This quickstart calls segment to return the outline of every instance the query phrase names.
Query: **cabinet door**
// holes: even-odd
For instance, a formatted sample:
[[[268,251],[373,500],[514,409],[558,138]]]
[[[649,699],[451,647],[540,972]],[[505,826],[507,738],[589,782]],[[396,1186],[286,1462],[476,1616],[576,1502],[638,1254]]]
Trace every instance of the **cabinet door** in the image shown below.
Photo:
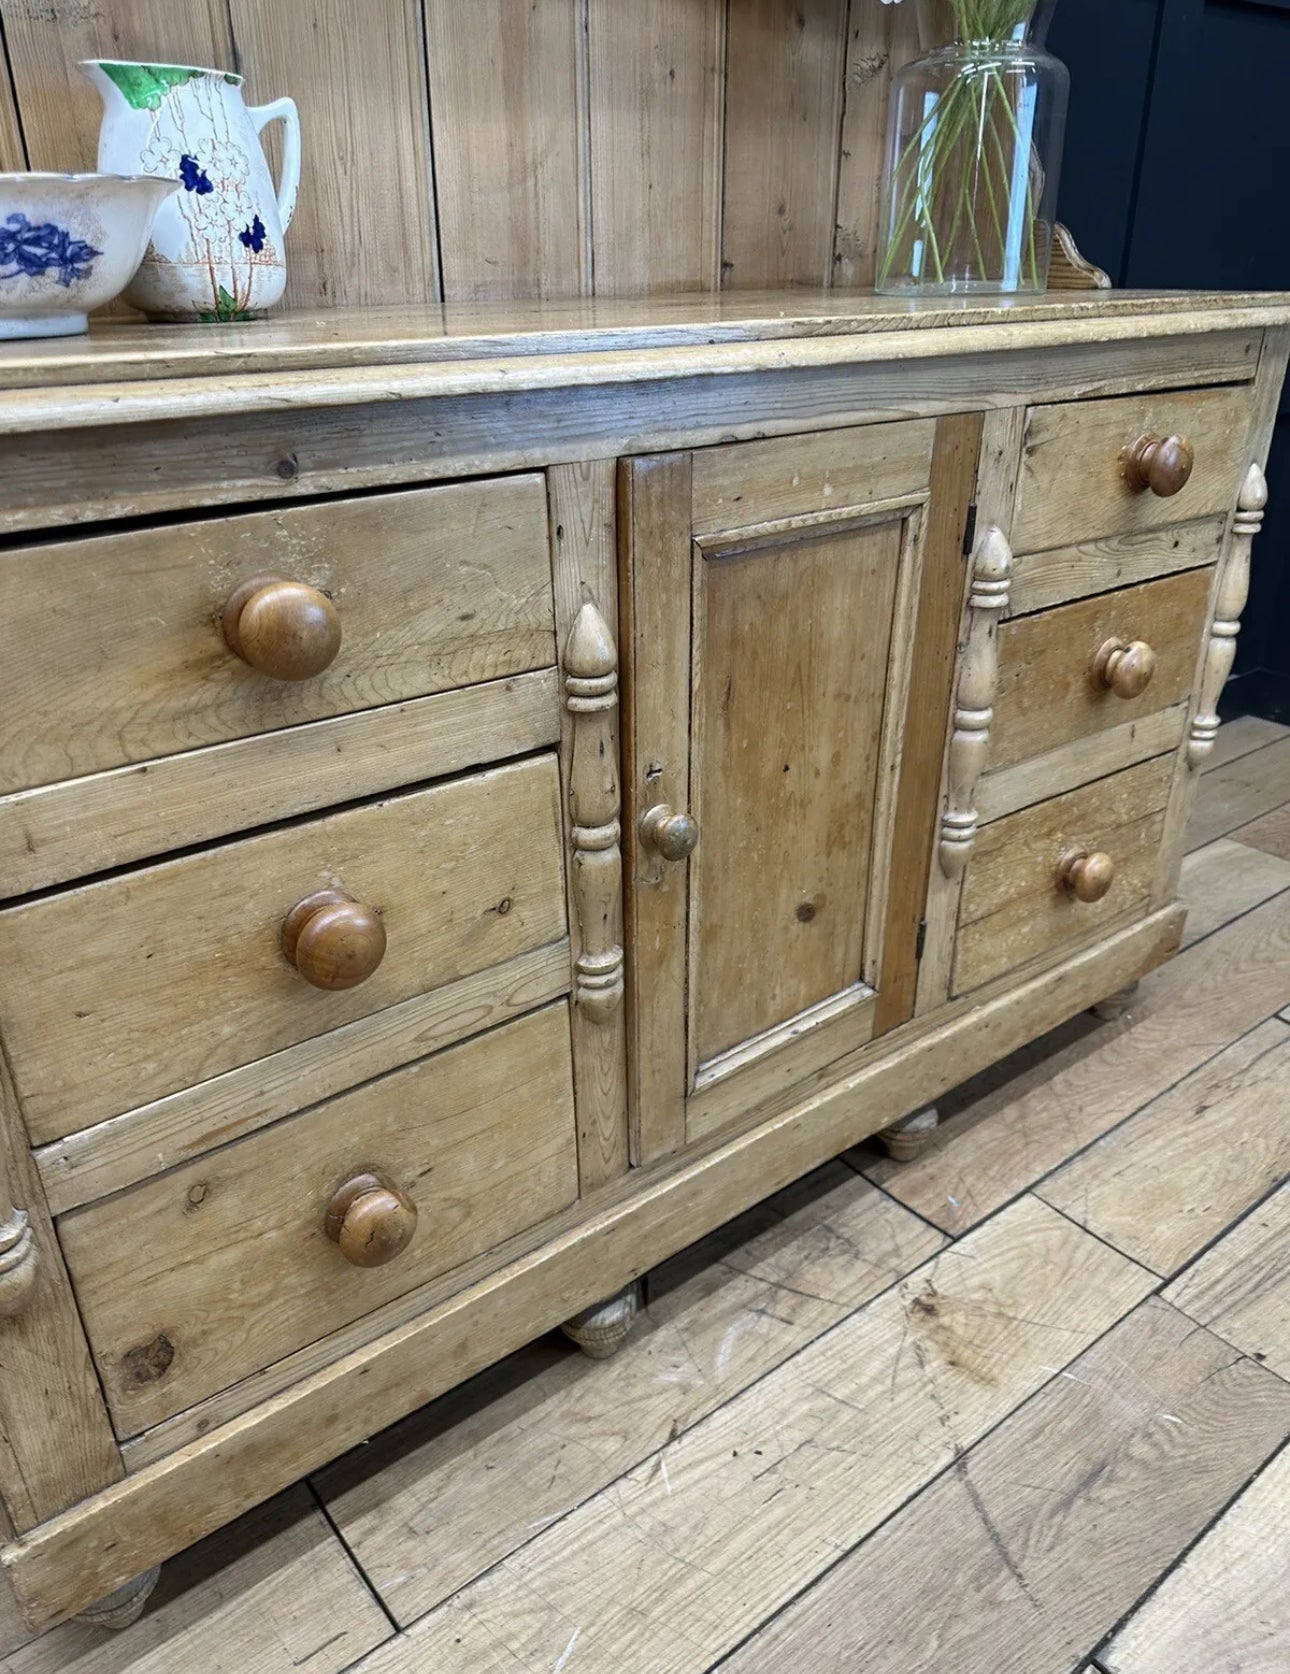
[[[624,461],[620,485],[625,635],[632,663],[625,693],[631,1089],[636,1161],[662,1156],[738,1118],[774,1109],[809,1074],[911,1017],[966,565],[962,555],[981,429],[978,415],[890,423]]]

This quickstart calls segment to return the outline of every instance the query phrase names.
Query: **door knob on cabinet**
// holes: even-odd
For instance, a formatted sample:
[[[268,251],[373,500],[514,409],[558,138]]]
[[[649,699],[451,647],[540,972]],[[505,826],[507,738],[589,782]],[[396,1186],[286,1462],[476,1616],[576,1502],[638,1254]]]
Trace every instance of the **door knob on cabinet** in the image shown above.
[[[1059,881],[1062,887],[1077,900],[1086,903],[1095,903],[1103,899],[1112,887],[1115,875],[1115,864],[1109,855],[1100,851],[1074,850],[1063,857],[1059,867]]]
[[[285,917],[281,931],[281,947],[285,956],[311,985],[324,990],[341,990],[359,985],[374,973],[384,957],[387,941],[385,928],[379,913],[342,891],[329,888],[302,899]]]
[[[339,1187],[328,1203],[324,1220],[324,1230],[348,1262],[361,1267],[378,1267],[393,1261],[408,1247],[415,1233],[418,1215],[416,1205],[406,1193],[383,1174],[365,1172],[356,1174]]]
[[[647,810],[640,820],[640,836],[645,845],[654,850],[666,860],[674,862],[686,859],[695,851],[699,838],[699,829],[696,821],[687,814],[675,811],[667,804],[659,804]]]
[[[1173,435],[1163,439],[1151,434],[1139,436],[1130,446],[1123,457],[1123,473],[1126,483],[1135,492],[1150,491],[1158,497],[1170,497],[1179,493],[1190,479],[1195,461],[1194,445],[1185,436]]]
[[[252,668],[279,681],[292,682],[307,680],[323,672],[335,660],[341,645],[342,632],[339,616],[330,598],[311,586],[276,575],[259,575],[241,583],[227,599],[220,618],[224,636],[231,650]]]
[[[1126,700],[1135,699],[1145,692],[1155,673],[1157,662],[1156,653],[1147,642],[1139,640],[1129,642],[1119,639],[1110,639],[1103,644],[1095,657],[1092,669],[1094,684]]]

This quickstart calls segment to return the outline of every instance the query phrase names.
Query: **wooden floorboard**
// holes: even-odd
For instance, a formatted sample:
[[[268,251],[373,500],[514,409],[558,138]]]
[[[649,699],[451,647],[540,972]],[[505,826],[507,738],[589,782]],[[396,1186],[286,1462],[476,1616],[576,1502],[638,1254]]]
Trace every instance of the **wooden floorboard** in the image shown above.
[[[489,1667],[625,1674],[702,1674],[1008,1414],[1059,1372],[1148,1293],[1151,1276],[1031,1197],[1005,1211],[840,1325],[440,1607],[401,1640],[367,1659],[362,1674],[474,1674]]]
[[[1111,1025],[1080,1016],[949,1096],[935,1149],[901,1168],[866,1147],[769,1200],[651,1274],[648,1310],[617,1359],[595,1364],[548,1336],[171,1562],[142,1620],[118,1636],[70,1624],[32,1643],[0,1590],[0,1674],[342,1674],[755,1674],[1290,1674],[1285,1575],[1290,1452],[1267,1461],[1290,1430],[1290,1159],[1290,729],[1247,718],[1224,726],[1202,776],[1181,889],[1191,908],[1184,954],[1146,981],[1128,1019]]]
[[[1174,1304],[1227,1341],[1290,1380],[1290,1187],[1288,1183],[1259,1205],[1163,1292]],[[1286,1094],[1282,1094],[1283,1120]]]
[[[1099,1658],[1108,1674],[1242,1674],[1286,1674],[1290,1655],[1290,1447],[1266,1467],[1146,1604],[1119,1630]]]
[[[878,1674],[1066,1674],[1201,1531],[1277,1447],[1290,1424],[1290,1387],[1152,1297],[936,1481],[886,1527],[721,1668],[723,1674],[831,1674],[850,1669]]]
[[[1187,847],[1194,850],[1249,823],[1290,801],[1290,737],[1286,737],[1202,775],[1188,831]]]
[[[834,1163],[699,1243],[650,1276],[650,1309],[623,1350],[609,1364],[589,1361],[563,1339],[548,1338],[414,1416],[319,1475],[314,1483],[344,1539],[398,1621],[410,1622],[728,1400],[937,1252],[941,1236],[840,1163]]]
[[[1290,860],[1223,837],[1187,855],[1183,863],[1180,893],[1189,910],[1183,943],[1184,949],[1290,886]]]
[[[1039,1185],[1037,1194],[1077,1222],[1163,1277],[1173,1274],[1290,1174],[1290,1026],[1275,1017],[1258,1026]]]
[[[1126,1021],[1108,1025],[1081,1018],[942,1102],[947,1118],[924,1156],[904,1166],[866,1152],[865,1172],[917,1213],[954,1235],[973,1225],[1183,1078],[1290,1002],[1290,894],[1282,894],[1199,943],[1144,980],[1139,1001]]]

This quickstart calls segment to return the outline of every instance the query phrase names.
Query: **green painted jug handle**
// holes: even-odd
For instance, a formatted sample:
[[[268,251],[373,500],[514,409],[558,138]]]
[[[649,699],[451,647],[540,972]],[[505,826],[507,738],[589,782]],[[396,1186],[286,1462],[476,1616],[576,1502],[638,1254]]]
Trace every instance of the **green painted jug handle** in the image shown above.
[[[300,177],[301,155],[301,133],[298,111],[293,99],[284,97],[262,106],[249,108],[248,112],[258,136],[271,121],[283,120],[285,129],[280,181],[278,188],[278,204],[281,226],[284,233],[289,226],[295,210]]]

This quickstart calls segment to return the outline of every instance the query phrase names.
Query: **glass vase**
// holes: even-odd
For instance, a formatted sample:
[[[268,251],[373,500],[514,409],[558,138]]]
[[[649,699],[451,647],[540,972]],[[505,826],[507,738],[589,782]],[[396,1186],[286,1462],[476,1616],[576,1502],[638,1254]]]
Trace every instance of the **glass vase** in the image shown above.
[[[1069,88],[1068,71],[1043,45],[1057,0],[917,0],[922,55],[905,65],[893,79],[875,288],[886,294],[987,294],[1039,292],[1047,283]]]

